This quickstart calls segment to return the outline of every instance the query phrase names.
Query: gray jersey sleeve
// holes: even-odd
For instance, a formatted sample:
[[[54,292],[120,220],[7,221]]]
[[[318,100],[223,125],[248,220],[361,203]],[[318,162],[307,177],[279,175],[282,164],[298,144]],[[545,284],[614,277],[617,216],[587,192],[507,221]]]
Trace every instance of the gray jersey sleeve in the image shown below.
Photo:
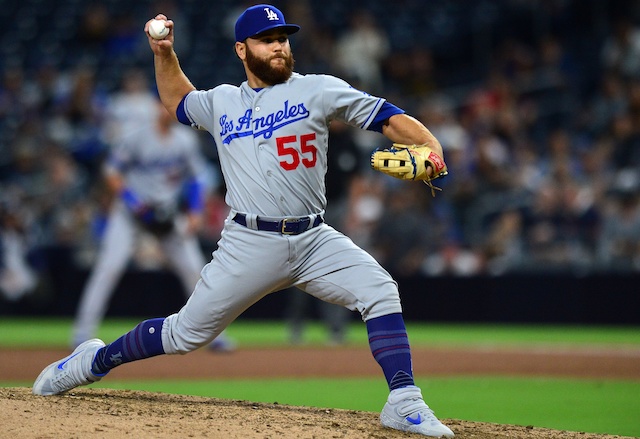
[[[356,127],[363,129],[367,129],[374,119],[385,100],[382,98],[376,97],[362,91],[354,88],[345,81],[330,75],[320,75],[324,82],[322,86],[323,94],[323,102],[329,114],[333,114],[335,119]]]
[[[191,123],[192,127],[202,130],[206,130],[215,137],[214,106],[218,96],[227,88],[230,92],[238,88],[228,85],[221,85],[216,88],[204,91],[202,90],[197,90],[190,92],[185,100],[185,112]]]

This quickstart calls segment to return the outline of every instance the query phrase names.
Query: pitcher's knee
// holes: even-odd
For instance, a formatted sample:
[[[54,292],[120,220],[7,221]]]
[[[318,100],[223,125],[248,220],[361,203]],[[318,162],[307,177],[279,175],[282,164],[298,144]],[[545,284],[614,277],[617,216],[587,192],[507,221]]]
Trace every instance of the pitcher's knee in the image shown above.
[[[361,310],[362,319],[365,321],[382,316],[402,312],[402,308],[399,294],[397,290],[388,291],[375,297],[374,299],[369,302],[364,304],[364,306]]]
[[[183,355],[193,351],[207,344],[222,331],[218,331],[214,328],[200,328],[186,322],[179,314],[173,314],[165,319],[162,330],[162,338],[163,348],[166,354],[179,354]]]

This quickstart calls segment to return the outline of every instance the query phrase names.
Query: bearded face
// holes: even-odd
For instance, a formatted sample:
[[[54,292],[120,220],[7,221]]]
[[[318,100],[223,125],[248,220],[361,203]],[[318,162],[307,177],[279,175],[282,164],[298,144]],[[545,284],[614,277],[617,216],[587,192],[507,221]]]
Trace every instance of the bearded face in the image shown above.
[[[270,56],[269,58],[261,58],[254,54],[247,44],[246,51],[246,60],[248,69],[259,79],[266,84],[273,85],[286,82],[290,77],[293,71],[294,59],[292,53],[286,54],[281,52]],[[274,66],[270,62],[275,58],[280,58],[284,60],[284,63],[279,63]]]

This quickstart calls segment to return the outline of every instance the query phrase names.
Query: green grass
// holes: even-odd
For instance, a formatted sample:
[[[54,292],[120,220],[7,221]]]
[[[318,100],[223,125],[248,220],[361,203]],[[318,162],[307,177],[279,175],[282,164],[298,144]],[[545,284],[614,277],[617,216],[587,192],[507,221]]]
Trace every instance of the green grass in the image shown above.
[[[434,392],[444,409],[443,416],[486,422],[528,425],[564,430],[615,434],[631,436],[640,436],[640,381],[608,380],[588,380],[545,378],[493,377],[453,377],[448,379],[427,380],[427,388]]]
[[[464,346],[474,345],[523,346],[547,345],[632,346],[640,347],[640,328],[628,326],[585,326],[539,325],[461,324],[435,324],[408,322],[407,326],[410,340],[413,346],[429,345]],[[71,320],[67,318],[22,318],[0,317],[0,347],[69,347]],[[286,325],[281,322],[246,320],[239,319],[228,328],[228,333],[243,346],[282,346],[288,344],[288,334]],[[141,319],[108,319],[103,322],[97,335],[107,342],[114,340],[134,327]],[[349,327],[346,338],[348,343],[366,346],[367,340],[364,324],[355,321]],[[310,344],[322,343],[328,338],[326,330],[320,323],[310,322],[305,335],[305,341]]]
[[[560,429],[640,437],[640,381],[625,380],[463,376],[437,377],[418,376],[415,381],[422,387],[427,401],[435,410],[439,417]],[[189,380],[169,380],[101,381],[96,387],[131,389],[295,405],[351,409],[378,412],[386,397],[387,390],[383,379],[347,379]],[[466,346],[602,346],[640,349],[640,327],[557,326],[541,325],[482,325],[426,324],[409,322],[407,326],[412,344],[416,346]],[[71,320],[67,319],[34,319],[0,318],[0,347],[68,347]],[[288,334],[284,323],[237,320],[227,331],[242,346],[282,346],[287,344]],[[108,319],[100,329],[98,336],[108,341],[116,338],[136,325],[140,319]],[[367,345],[366,334],[362,324],[356,322],[349,329],[347,341],[357,345]],[[323,344],[327,335],[321,324],[310,324],[306,335],[308,344]],[[32,383],[0,381],[0,387],[29,386]]]

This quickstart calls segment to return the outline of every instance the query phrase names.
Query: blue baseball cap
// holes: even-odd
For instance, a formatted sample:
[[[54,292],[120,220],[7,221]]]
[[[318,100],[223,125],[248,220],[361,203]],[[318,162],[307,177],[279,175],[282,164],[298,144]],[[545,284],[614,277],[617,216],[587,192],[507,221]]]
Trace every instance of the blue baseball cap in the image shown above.
[[[283,13],[274,6],[266,4],[259,4],[248,8],[240,15],[235,24],[235,36],[237,42],[241,42],[249,38],[271,29],[282,28],[288,34],[292,34],[300,30],[300,26],[286,23]]]

